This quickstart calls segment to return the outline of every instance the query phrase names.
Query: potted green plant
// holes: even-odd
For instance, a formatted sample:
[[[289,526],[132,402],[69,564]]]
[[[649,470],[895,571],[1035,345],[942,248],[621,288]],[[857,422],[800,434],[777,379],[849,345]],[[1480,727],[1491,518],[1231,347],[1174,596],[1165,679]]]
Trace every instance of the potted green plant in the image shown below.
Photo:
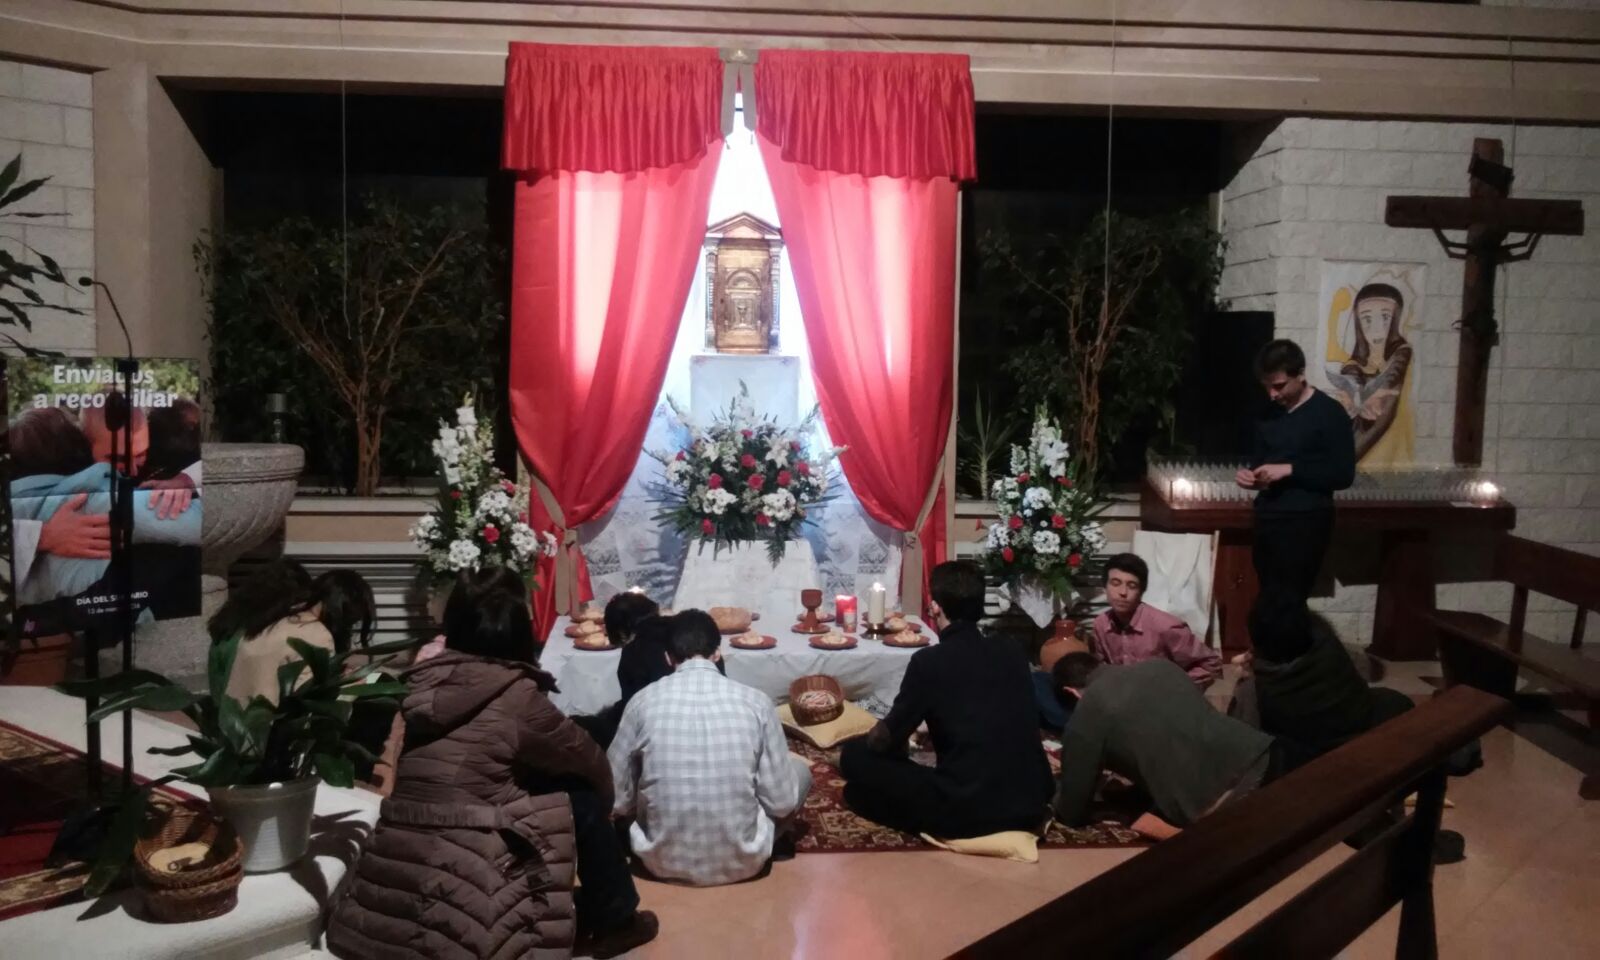
[[[55,260],[16,237],[0,236],[0,323],[32,331],[32,311],[49,310],[71,315],[81,314],[81,310],[47,301],[52,285],[65,289],[68,280]],[[0,602],[0,684],[48,685],[66,677],[74,647],[71,636],[62,635],[33,639],[24,645],[18,626],[10,622],[10,604]],[[21,153],[0,169],[0,216],[33,219],[59,215],[51,212],[18,210],[17,206],[49,181],[49,177],[21,180]],[[0,496],[0,587],[8,600],[12,590],[10,500]],[[24,344],[10,333],[0,333],[0,347],[26,355],[54,355]],[[9,468],[8,446],[0,445],[0,463]],[[0,404],[4,404],[5,380],[0,366]]]
[[[102,843],[87,891],[93,896],[107,887],[127,861],[142,825],[149,788],[181,778],[207,789],[215,812],[233,827],[244,846],[244,872],[266,872],[285,868],[302,858],[307,848],[318,781],[347,788],[355,783],[355,761],[375,762],[372,752],[347,738],[353,702],[375,698],[397,699],[407,691],[405,685],[384,669],[394,655],[415,645],[407,640],[338,654],[291,638],[289,642],[299,657],[278,669],[278,702],[259,695],[243,702],[225,694],[240,639],[236,637],[215,644],[209,654],[207,692],[192,692],[153,671],[135,670],[100,679],[62,683],[56,689],[78,697],[99,696],[102,704],[89,716],[92,722],[129,709],[182,712],[196,727],[183,747],[149,749],[151,753],[173,756],[193,754],[198,760],[124,798]],[[352,668],[351,657],[361,657],[368,662]]]

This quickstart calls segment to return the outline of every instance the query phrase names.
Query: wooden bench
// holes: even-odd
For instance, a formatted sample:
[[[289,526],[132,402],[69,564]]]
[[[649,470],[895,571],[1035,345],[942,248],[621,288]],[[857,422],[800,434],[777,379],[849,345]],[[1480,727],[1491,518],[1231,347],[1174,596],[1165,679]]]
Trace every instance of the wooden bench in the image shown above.
[[[1396,904],[1401,905],[1397,958],[1437,957],[1432,891],[1432,847],[1441,817],[1447,778],[1442,766],[1447,755],[1493,728],[1510,709],[1506,701],[1468,686],[1448,691],[1198,822],[1193,826],[962,949],[952,956],[979,960],[1061,955],[1077,958],[1168,958],[1416,790],[1419,797],[1414,811],[1214,955],[1231,958],[1332,958]]]
[[[1589,610],[1600,609],[1600,558],[1506,534],[1497,541],[1492,576],[1515,586],[1509,623],[1480,613],[1439,610],[1428,616],[1437,633],[1440,662],[1447,685],[1466,684],[1508,699],[1513,695],[1519,670],[1526,669],[1573,691],[1586,702],[1591,730],[1600,730],[1600,661],[1584,656],[1581,649]],[[1576,615],[1569,639],[1564,645],[1526,632],[1525,625],[1529,592],[1539,593],[1576,605]],[[1600,781],[1592,774],[1584,777],[1579,793],[1588,800],[1600,796]]]

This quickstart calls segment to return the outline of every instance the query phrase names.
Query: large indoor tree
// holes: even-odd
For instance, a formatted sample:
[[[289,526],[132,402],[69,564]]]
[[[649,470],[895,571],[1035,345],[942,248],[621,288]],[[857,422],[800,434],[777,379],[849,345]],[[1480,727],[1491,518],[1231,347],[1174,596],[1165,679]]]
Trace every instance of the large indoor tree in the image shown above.
[[[1136,422],[1153,420],[1158,427],[1169,427],[1175,414],[1173,395],[1182,376],[1195,322],[1213,307],[1213,296],[1221,265],[1221,240],[1199,210],[1152,217],[1101,214],[1075,235],[1025,237],[995,233],[980,240],[982,286],[1000,316],[1000,328],[1013,349],[1007,351],[1000,368],[1015,390],[1016,410],[1046,409],[1068,425],[1083,476],[1095,476],[1105,467],[1106,450]]]
[[[353,494],[374,495],[383,476],[428,471],[427,442],[439,411],[454,408],[463,392],[491,394],[493,346],[504,333],[503,296],[496,277],[504,258],[496,254],[483,226],[442,209],[416,210],[392,201],[368,198],[354,213],[348,225],[295,216],[257,227],[204,238],[196,245],[197,263],[209,286],[214,391],[221,426],[237,439],[259,438],[266,428],[265,394],[286,392],[298,433],[320,444],[311,461],[348,477]],[[385,455],[386,431],[397,418],[409,432],[403,458]]]

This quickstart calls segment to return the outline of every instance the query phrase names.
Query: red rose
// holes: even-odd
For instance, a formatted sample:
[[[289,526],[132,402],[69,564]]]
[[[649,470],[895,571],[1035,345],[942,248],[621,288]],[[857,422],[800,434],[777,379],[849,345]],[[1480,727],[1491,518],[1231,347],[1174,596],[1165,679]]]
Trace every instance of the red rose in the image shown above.
[[[759,490],[763,488],[765,481],[765,475],[757,473],[750,476],[748,480],[749,487],[755,490]]]
[[[1051,518],[1051,525],[1057,529],[1063,529],[1066,525],[1066,518],[1059,514],[1053,514]]]
[[[458,489],[452,489],[450,492],[450,498],[453,500],[460,500],[462,496],[462,492]]]
[[[798,452],[801,448],[801,444],[797,441],[791,441],[789,445],[791,452]]]
[[[769,525],[770,521],[769,517],[764,513],[758,513],[756,516],[755,521],[758,525],[764,527]]]
[[[529,515],[527,511],[524,511],[519,514],[519,521],[526,525],[529,521]]]
[[[502,489],[509,495],[514,495],[516,491],[516,487],[514,483],[508,480],[502,482]]]
[[[1067,564],[1069,567],[1076,568],[1082,565],[1082,555],[1077,553],[1072,553],[1067,558]]]
[[[1063,486],[1069,489],[1073,487],[1073,480],[1069,477],[1065,476],[1058,478],[1058,482]]]
[[[1009,518],[1008,523],[1011,529],[1015,530],[1023,528],[1024,523],[1022,517],[1019,515],[1014,515]]]
[[[777,484],[781,487],[786,487],[791,484],[793,477],[789,470],[780,470],[776,478]]]
[[[1017,484],[1027,484],[1031,478],[1031,474],[1024,472],[1019,474],[1016,478]]]
[[[753,438],[753,431],[744,428],[741,432],[742,437],[747,440]]]
[[[496,543],[500,537],[500,531],[493,524],[485,525],[483,532],[483,536],[486,542],[490,544]]]
[[[687,456],[685,451],[681,450],[677,452],[675,459],[678,461],[682,461],[686,460]]]
[[[751,469],[757,466],[757,460],[752,454],[746,453],[741,458],[740,462],[743,467],[747,469]]]
[[[718,489],[722,487],[723,483],[723,479],[720,474],[713,473],[708,476],[707,484],[710,489]]]
[[[701,526],[702,533],[708,536],[713,535],[716,529],[715,524],[709,519],[703,519]]]
[[[1015,557],[1015,553],[1011,547],[1004,547],[1001,552],[1002,557],[1006,563],[1010,563],[1014,561]]]
[[[811,473],[811,468],[808,462],[802,460],[795,463],[795,468],[798,473],[803,476],[809,476]]]

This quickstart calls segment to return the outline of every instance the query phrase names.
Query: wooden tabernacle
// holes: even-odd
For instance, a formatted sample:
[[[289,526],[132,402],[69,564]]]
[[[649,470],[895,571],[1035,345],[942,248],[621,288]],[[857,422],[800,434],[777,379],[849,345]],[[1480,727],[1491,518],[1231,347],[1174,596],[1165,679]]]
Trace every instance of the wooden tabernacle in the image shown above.
[[[1502,500],[1490,505],[1426,502],[1336,501],[1335,538],[1350,531],[1378,532],[1380,539],[1380,564],[1371,653],[1392,660],[1425,660],[1434,658],[1435,632],[1428,618],[1437,606],[1431,542],[1435,531],[1504,531],[1515,527],[1516,508]],[[1260,589],[1252,563],[1253,506],[1249,501],[1171,504],[1146,480],[1141,489],[1141,525],[1144,529],[1180,533],[1219,533],[1214,587],[1222,650],[1229,654],[1249,650],[1248,615]]]

